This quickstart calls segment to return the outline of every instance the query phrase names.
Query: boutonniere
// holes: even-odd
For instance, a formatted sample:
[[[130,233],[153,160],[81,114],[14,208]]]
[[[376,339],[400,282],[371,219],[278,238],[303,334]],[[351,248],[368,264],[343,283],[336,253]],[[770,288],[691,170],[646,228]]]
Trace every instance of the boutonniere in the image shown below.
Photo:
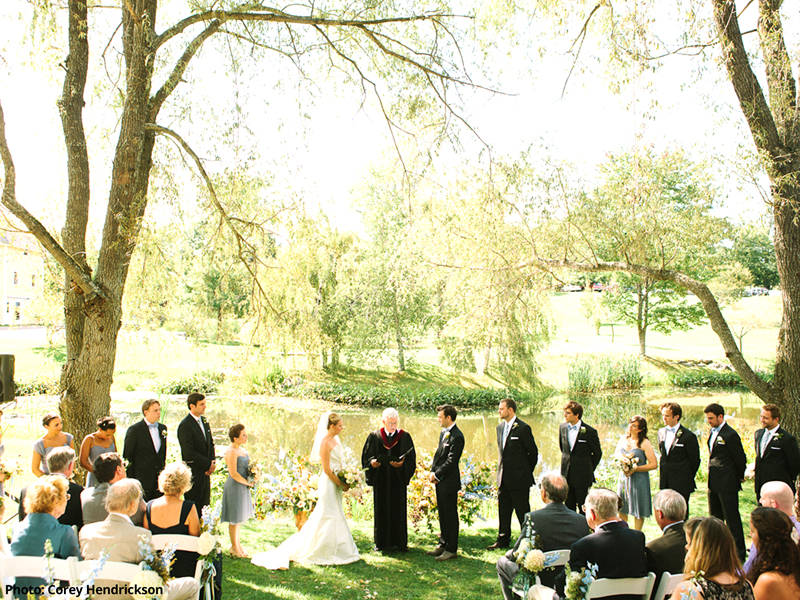
[[[161,437],[166,439],[167,437],[167,431],[166,429],[162,429],[161,432]]]
[[[450,435],[450,431],[445,431],[443,436],[443,440],[446,440]]]
[[[512,425],[511,429],[513,430],[517,428],[518,428],[518,423],[516,422]]]
[[[721,445],[725,445],[725,440],[721,438],[719,436],[715,442]]]
[[[584,434],[586,433],[586,429],[585,427],[581,427],[579,431],[579,433]]]
[[[207,424],[208,423],[206,418],[203,416],[201,416],[201,422],[205,424]]]
[[[778,433],[780,434],[775,434],[772,439],[775,440],[779,440],[783,437],[783,433]]]
[[[682,435],[683,431],[680,429],[678,429],[676,433],[676,437],[680,437]]]

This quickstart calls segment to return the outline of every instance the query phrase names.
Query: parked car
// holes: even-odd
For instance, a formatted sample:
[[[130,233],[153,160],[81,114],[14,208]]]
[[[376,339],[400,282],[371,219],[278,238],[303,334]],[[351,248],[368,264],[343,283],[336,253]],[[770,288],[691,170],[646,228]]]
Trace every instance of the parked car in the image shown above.
[[[769,295],[769,290],[763,287],[753,287],[745,290],[743,295],[747,297],[754,296],[765,296]]]
[[[602,283],[598,282],[594,282],[591,286],[592,291],[601,292],[605,289]]]
[[[578,285],[570,284],[566,284],[568,285],[564,285],[561,289],[562,292],[575,292],[582,291],[583,287]]]

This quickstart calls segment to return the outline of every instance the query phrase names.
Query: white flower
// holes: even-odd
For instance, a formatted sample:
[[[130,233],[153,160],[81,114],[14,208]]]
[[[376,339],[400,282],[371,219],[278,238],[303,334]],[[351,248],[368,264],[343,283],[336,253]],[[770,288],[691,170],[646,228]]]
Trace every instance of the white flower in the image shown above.
[[[161,600],[167,600],[168,594],[168,588],[157,573],[151,570],[141,570],[129,585],[145,589],[151,588],[157,592],[153,594],[133,594],[134,600],[152,600],[155,598]]]
[[[315,474],[310,477],[309,482],[310,486],[314,488],[318,488],[319,478],[319,474]]]
[[[208,532],[204,532],[199,536],[198,543],[198,552],[201,556],[205,556],[211,553],[216,547],[218,542],[215,536]]]
[[[524,565],[525,569],[531,572],[537,573],[543,569],[544,565],[544,555],[541,550],[535,549],[530,552],[525,556]]]

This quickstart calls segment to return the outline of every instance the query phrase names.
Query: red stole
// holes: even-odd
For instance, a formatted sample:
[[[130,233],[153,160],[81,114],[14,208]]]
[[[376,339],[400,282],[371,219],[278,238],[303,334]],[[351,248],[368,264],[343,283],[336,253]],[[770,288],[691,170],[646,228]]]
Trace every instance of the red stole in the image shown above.
[[[382,428],[379,430],[382,441],[385,448],[390,449],[395,445],[396,445],[404,433],[403,429],[397,429],[394,435],[390,440],[386,433],[385,428]]]

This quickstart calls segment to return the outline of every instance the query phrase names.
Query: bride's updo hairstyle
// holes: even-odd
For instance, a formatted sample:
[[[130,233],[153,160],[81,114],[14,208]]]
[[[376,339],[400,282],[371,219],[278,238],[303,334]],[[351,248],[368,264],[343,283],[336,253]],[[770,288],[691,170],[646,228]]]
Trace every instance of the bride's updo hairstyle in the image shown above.
[[[342,421],[342,417],[337,414],[338,413],[331,412],[328,417],[328,421],[327,428],[328,429]]]

